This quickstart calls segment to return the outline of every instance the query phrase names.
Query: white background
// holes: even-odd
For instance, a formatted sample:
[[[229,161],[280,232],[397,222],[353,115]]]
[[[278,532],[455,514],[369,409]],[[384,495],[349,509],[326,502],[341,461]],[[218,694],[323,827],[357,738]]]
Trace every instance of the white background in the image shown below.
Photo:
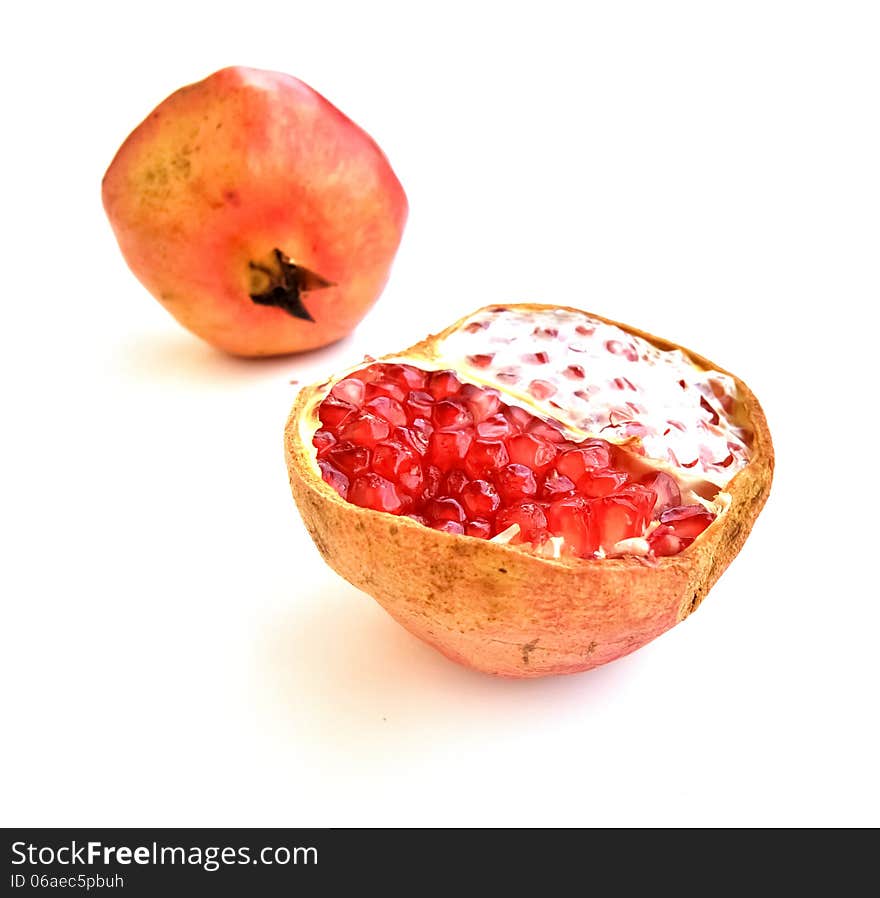
[[[877,380],[875,374],[880,228],[879,34],[876,5],[841,2],[426,4],[249,3],[16,4],[5,12],[3,66],[3,302],[2,823],[6,825],[878,825],[878,797]],[[765,404],[779,465],[772,495],[744,550],[694,617],[631,657],[585,675],[528,682],[494,680],[453,665],[397,627],[375,603],[326,568],[306,535],[288,491],[280,433],[298,387],[359,359],[408,345],[483,303],[558,300],[622,320],[695,348],[744,377]],[[412,212],[390,285],[371,315],[347,341],[305,356],[258,362],[228,359],[184,332],[136,282],[120,256],[100,204],[99,180],[121,140],[169,92],[230,63],[289,71],[325,94],[380,141],[407,190]]]

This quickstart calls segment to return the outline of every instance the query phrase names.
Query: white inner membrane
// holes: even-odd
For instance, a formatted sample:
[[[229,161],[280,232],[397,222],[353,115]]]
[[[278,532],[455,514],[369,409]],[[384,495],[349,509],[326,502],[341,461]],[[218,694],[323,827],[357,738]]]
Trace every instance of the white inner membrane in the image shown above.
[[[700,476],[722,487],[750,460],[745,431],[733,422],[732,413],[738,399],[735,383],[729,375],[700,368],[679,350],[662,350],[645,340],[582,313],[559,309],[523,309],[499,307],[478,312],[435,348],[439,356],[467,378],[498,385],[564,425],[611,442],[627,444],[631,449],[676,468],[686,477]]]

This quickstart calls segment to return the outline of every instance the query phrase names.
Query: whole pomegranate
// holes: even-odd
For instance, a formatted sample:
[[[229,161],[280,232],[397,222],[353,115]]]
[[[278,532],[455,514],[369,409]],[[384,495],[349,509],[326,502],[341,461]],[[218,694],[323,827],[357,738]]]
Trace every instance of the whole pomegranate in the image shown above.
[[[365,315],[384,287],[408,214],[405,194],[381,149],[365,132],[306,84],[286,74],[232,66],[177,91],[160,104],[125,140],[103,179],[103,202],[123,255],[136,276],[182,325],[218,348],[237,355],[260,356],[295,352],[321,346],[345,336]]]
[[[703,357],[629,327],[575,309],[540,305],[486,307],[408,350],[361,366],[301,392],[287,423],[285,442],[292,493],[320,553],[338,573],[374,597],[405,627],[456,661],[489,673],[521,677],[581,671],[611,661],[644,645],[693,611],[742,546],[769,492],[773,467],[772,443],[761,406],[745,384]]]

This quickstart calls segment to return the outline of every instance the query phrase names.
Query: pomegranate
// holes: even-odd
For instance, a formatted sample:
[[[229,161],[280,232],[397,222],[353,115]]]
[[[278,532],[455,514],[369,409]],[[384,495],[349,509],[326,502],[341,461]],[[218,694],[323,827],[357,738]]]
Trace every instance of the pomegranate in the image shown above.
[[[103,202],[123,255],[136,276],[182,325],[218,348],[237,355],[260,356],[295,352],[322,346],[344,336],[359,322],[382,292],[408,214],[406,197],[383,152],[365,132],[305,83],[281,73],[232,66],[177,91],[160,104],[125,140],[103,179]]]
[[[405,627],[457,662],[494,674],[522,677],[583,671],[632,652],[692,613],[740,549],[769,493],[773,467],[772,441],[759,403],[743,382],[697,354],[624,325],[571,308],[537,305],[487,306],[407,351],[362,365],[300,393],[287,424],[285,443],[292,492],[310,533],[325,560],[344,577],[373,596]]]

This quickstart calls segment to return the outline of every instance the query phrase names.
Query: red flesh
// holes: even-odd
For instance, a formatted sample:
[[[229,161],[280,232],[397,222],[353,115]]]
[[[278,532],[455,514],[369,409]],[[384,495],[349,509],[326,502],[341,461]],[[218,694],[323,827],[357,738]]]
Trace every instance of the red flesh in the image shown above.
[[[562,537],[561,552],[587,558],[612,550],[619,541],[644,536],[653,519],[658,522],[648,535],[649,548],[657,556],[678,554],[715,519],[702,505],[681,505],[681,492],[673,477],[660,471],[637,478],[627,470],[621,450],[598,438],[572,444],[558,426],[516,406],[506,406],[497,390],[462,383],[452,371],[426,372],[413,366],[376,363],[338,382],[318,408],[321,427],[314,437],[323,479],[352,504],[411,518],[424,525],[453,534],[490,538],[516,524],[520,529],[512,541],[541,547],[552,537]],[[621,347],[620,354],[627,358],[627,347]]]

